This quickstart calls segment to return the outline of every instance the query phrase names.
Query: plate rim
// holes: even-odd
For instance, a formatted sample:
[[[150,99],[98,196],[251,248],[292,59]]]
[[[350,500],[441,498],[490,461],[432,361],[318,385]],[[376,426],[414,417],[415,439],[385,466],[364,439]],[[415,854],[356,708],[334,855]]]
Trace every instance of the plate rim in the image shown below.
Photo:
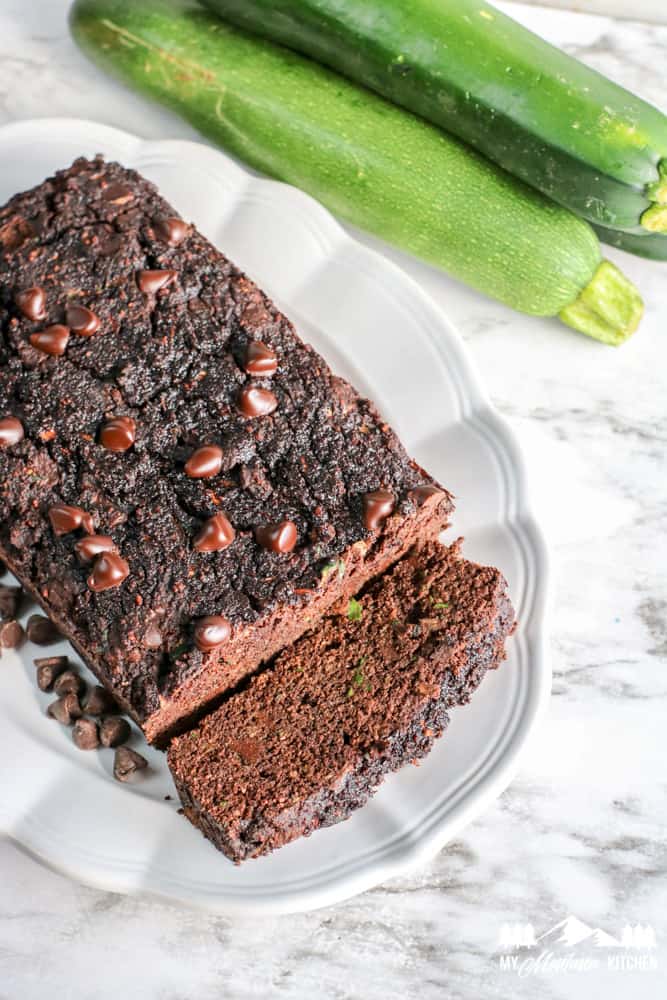
[[[430,859],[505,790],[518,770],[520,758],[545,713],[551,691],[551,668],[549,652],[551,589],[550,561],[546,541],[531,506],[527,469],[523,453],[512,427],[491,403],[474,362],[452,321],[421,285],[385,255],[360,243],[314,198],[292,186],[256,174],[222,151],[204,143],[178,139],[145,139],[128,131],[86,119],[48,116],[14,121],[0,127],[0,142],[53,132],[60,139],[68,132],[80,141],[82,130],[110,144],[121,144],[129,151],[143,147],[178,152],[188,163],[197,160],[213,172],[221,163],[249,188],[256,187],[288,199],[311,231],[325,240],[329,250],[352,251],[374,271],[389,276],[388,287],[403,289],[425,314],[424,333],[456,379],[460,418],[493,441],[495,456],[502,460],[506,498],[505,520],[523,544],[532,550],[535,574],[530,612],[514,642],[530,643],[532,664],[530,692],[521,715],[498,761],[441,817],[428,815],[429,829],[420,833],[403,830],[382,848],[381,856],[361,861],[342,878],[312,887],[279,890],[279,895],[256,894],[245,900],[241,894],[211,896],[200,890],[184,895],[176,879],[171,890],[142,884],[133,871],[121,871],[104,857],[72,865],[63,857],[50,857],[36,835],[27,843],[25,826],[20,840],[0,818],[0,831],[23,851],[56,872],[102,890],[148,896],[210,912],[243,914],[300,912],[333,905],[416,868]],[[447,329],[445,342],[433,334],[432,326]]]

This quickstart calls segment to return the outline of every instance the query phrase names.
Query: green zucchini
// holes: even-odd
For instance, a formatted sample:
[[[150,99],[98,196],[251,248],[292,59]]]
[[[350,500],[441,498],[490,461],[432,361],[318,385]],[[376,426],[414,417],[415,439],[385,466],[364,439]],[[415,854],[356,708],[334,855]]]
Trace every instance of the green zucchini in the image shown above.
[[[656,261],[667,261],[667,235],[657,233],[642,235],[595,226],[594,228],[601,242],[637,256]]]
[[[607,343],[619,344],[637,327],[643,307],[636,289],[613,265],[601,260],[598,240],[589,226],[432,126],[307,59],[231,27],[188,0],[76,0],[71,13],[71,27],[77,42],[97,63],[136,88],[182,114],[203,133],[256,168],[308,191],[340,216],[445,269],[467,283],[523,312],[539,315],[558,315],[568,324]]]
[[[457,136],[519,178],[593,223],[627,231],[667,232],[667,117],[650,105],[549,44],[481,0],[203,0],[212,9],[234,23],[309,55]]]

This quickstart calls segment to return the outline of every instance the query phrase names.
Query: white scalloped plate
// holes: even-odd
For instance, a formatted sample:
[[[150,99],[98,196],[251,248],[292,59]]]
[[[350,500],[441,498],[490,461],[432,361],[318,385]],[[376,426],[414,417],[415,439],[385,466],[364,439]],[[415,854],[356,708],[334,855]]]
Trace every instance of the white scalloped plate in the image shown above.
[[[550,672],[546,649],[547,560],[543,540],[528,505],[523,462],[513,433],[489,404],[458,334],[420,287],[386,259],[356,243],[318,203],[296,189],[256,177],[210,147],[183,141],[150,142],[90,121],[44,119],[0,128],[0,204],[79,156],[101,152],[141,171],[155,182],[175,207],[260,283],[339,373],[376,401],[401,436],[409,452],[459,497],[454,533],[466,535],[465,552],[472,558],[500,566],[506,575],[521,625],[503,667],[487,677],[470,705],[454,711],[450,728],[425,762],[388,778],[377,795],[348,821],[292,844],[270,856],[235,867],[177,813],[178,803],[162,753],[145,749],[152,764],[150,775],[132,786],[118,785],[111,776],[112,752],[82,753],[74,748],[68,731],[43,715],[50,698],[36,689],[32,659],[43,652],[27,643],[19,653],[4,651],[0,692],[0,830],[47,864],[86,883],[119,892],[144,891],[218,912],[283,912],[315,908],[349,897],[427,860],[487,806],[510,782],[522,748],[549,696]]]

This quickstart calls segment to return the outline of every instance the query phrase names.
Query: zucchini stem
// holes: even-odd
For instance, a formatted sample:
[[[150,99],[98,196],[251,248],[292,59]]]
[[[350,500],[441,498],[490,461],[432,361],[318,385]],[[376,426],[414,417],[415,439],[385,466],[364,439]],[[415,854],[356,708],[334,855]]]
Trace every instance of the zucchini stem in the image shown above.
[[[654,204],[643,213],[640,220],[643,227],[650,232],[655,233],[667,233],[667,204]]]
[[[618,346],[628,339],[637,328],[643,313],[643,302],[636,288],[615,265],[604,259],[599,265],[589,283],[581,292],[576,300],[559,313],[559,318],[571,327],[611,346]]]
[[[646,185],[646,195],[650,201],[663,205],[667,205],[667,160],[662,159],[658,165],[658,172],[659,180]]]
[[[655,203],[662,205],[667,204],[667,180],[662,180],[660,181],[649,184],[646,189],[646,193],[649,200]]]

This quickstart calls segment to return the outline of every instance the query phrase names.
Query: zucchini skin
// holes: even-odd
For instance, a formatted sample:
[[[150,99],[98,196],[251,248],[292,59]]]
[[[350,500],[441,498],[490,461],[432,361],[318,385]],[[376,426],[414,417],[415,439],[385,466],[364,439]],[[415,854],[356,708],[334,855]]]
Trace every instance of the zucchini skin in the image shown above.
[[[595,226],[594,228],[601,242],[631,254],[655,261],[667,261],[667,235],[661,234],[651,234],[641,235]]]
[[[459,137],[502,167],[577,214],[596,224],[642,234],[641,218],[654,201],[651,189],[660,183],[659,162],[667,160],[667,118],[654,107],[554,47],[481,0],[204,0],[206,5],[234,23],[307,54]]]
[[[432,126],[307,59],[230,26],[189,0],[76,0],[69,20],[75,39],[94,61],[132,86],[183,115],[205,135],[257,169],[306,190],[336,214],[447,271],[468,284],[518,310],[534,315],[555,316],[574,301],[596,272],[601,260],[598,239],[588,225]]]

